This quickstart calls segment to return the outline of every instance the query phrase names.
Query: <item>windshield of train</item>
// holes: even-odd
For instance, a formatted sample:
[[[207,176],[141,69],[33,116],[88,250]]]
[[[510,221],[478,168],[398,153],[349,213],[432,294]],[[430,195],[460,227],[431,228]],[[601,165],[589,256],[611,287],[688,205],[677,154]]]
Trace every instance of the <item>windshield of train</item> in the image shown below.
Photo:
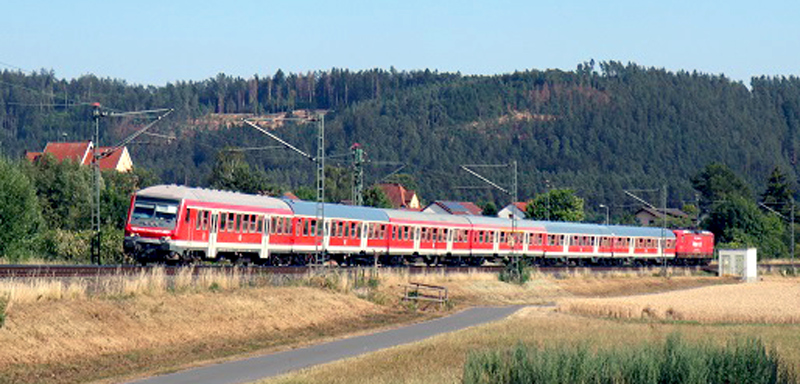
[[[130,224],[134,226],[173,229],[176,225],[179,201],[164,200],[141,197],[137,197],[134,203],[133,211],[130,220]]]

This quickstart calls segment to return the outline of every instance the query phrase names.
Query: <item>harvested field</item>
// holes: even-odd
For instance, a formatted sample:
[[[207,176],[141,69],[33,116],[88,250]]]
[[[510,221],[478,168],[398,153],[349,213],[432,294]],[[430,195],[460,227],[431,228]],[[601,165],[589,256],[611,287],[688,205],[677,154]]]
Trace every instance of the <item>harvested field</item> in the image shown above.
[[[727,282],[703,277],[639,277],[623,276],[599,278],[577,274],[556,279],[536,274],[524,285],[502,283],[493,273],[444,274],[439,272],[413,276],[397,270],[336,270],[289,279],[254,281],[239,273],[205,273],[195,276],[188,270],[169,278],[161,268],[133,276],[115,276],[93,279],[12,279],[0,281],[0,295],[9,299],[4,326],[0,330],[0,382],[68,383],[175,369],[179,367],[256,351],[269,351],[445,314],[441,312],[418,313],[399,303],[404,286],[411,281],[446,286],[455,309],[482,304],[533,304],[552,303],[566,298],[608,296],[614,294],[651,292]]]
[[[693,321],[705,323],[755,323],[778,324],[800,324],[800,280],[769,280],[753,283],[707,287],[674,292],[626,297],[595,299],[570,299],[559,302],[558,311],[584,315],[624,319],[643,319]]]
[[[355,322],[369,326],[368,319],[382,316],[391,317],[391,309],[348,295],[306,287],[267,287],[227,292],[210,292],[179,295],[144,296],[133,299],[85,299],[31,302],[18,302],[9,308],[5,324],[0,331],[0,381],[22,382],[37,374],[38,368],[73,362],[88,362],[129,354],[148,354],[157,361],[160,351],[210,345],[229,348],[237,342],[245,345],[251,343],[265,347],[270,345],[302,340],[303,333],[315,334],[319,337],[338,330],[358,331],[350,326]],[[80,381],[67,377],[63,382]]]
[[[769,346],[774,346],[789,366],[800,367],[800,325],[788,325],[768,326],[751,324],[729,325],[706,325],[702,324],[619,321],[560,313],[548,308],[524,308],[505,320],[436,337],[419,342],[303,370],[260,382],[262,384],[298,384],[303,383],[326,384],[363,383],[378,384],[423,383],[461,383],[466,359],[470,352],[477,351],[511,348],[520,343],[544,346],[569,345],[581,345],[614,348],[654,342],[661,343],[671,334],[678,333],[689,342],[709,342],[723,345],[733,337],[753,337],[761,339]]]

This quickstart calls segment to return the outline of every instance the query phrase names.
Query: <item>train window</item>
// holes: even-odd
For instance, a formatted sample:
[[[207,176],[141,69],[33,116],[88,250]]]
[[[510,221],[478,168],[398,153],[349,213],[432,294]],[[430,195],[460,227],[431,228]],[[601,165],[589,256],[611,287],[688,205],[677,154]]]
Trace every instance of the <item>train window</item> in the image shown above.
[[[342,223],[343,231],[341,236],[345,238],[350,237],[350,225],[349,227],[348,223]]]
[[[301,232],[302,236],[308,236],[309,232],[309,226],[310,224],[308,220],[304,219],[303,219],[301,224],[298,228],[298,231]]]
[[[190,217],[191,211],[188,207],[185,212],[185,216],[184,218],[186,223],[188,223],[190,221]]]
[[[246,215],[242,215],[241,214],[242,218],[241,232],[246,233],[250,231],[250,223],[249,221],[250,215]]]
[[[380,228],[379,234],[378,238],[383,239],[385,239],[386,232],[387,226],[385,225],[381,225]]]
[[[410,227],[406,226],[403,226],[402,229],[402,240],[406,240],[405,241],[409,240],[409,237]]]
[[[368,239],[374,239],[376,234],[376,227],[373,223],[369,223],[368,226]]]
[[[287,234],[291,234],[293,231],[294,222],[289,217],[285,217],[287,218],[284,218],[284,233]]]
[[[257,223],[257,227],[256,229],[257,233],[263,233],[265,232],[263,227],[264,223],[263,217],[262,216],[258,216],[256,221]]]
[[[251,213],[250,218],[250,232],[252,233],[256,233],[257,231],[257,224],[256,215],[252,215]]]
[[[220,222],[219,226],[220,228],[220,232],[224,232],[225,231],[227,227],[226,223],[227,215],[226,213],[221,213],[220,216]]]
[[[309,234],[313,236],[317,236],[318,235],[317,230],[317,221],[315,220],[309,220],[308,231]]]
[[[242,215],[240,214],[236,214],[235,217],[235,231],[237,232],[241,232],[242,230]]]
[[[196,223],[195,221],[196,226],[195,228],[196,230],[200,230],[201,229],[202,221],[202,210],[198,211],[197,210]]]

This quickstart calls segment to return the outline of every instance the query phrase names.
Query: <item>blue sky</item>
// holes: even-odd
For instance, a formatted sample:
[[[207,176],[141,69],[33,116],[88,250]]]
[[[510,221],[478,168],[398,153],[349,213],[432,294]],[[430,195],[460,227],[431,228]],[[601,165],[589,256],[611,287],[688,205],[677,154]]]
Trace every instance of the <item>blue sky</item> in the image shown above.
[[[399,70],[425,69],[472,74],[499,74],[516,70],[557,68],[573,70],[579,62],[614,60],[675,70],[684,69],[719,74],[747,83],[752,75],[800,75],[800,2],[795,0],[729,1],[582,1],[452,1],[446,0],[362,1],[165,1],[29,1],[5,2],[0,13],[0,69],[15,66],[26,70],[53,69],[58,77],[72,78],[85,74],[124,79],[130,83],[159,85],[180,80],[202,80],[223,72],[235,76],[270,75],[280,68],[286,72],[301,72],[339,67],[354,70],[395,67]]]

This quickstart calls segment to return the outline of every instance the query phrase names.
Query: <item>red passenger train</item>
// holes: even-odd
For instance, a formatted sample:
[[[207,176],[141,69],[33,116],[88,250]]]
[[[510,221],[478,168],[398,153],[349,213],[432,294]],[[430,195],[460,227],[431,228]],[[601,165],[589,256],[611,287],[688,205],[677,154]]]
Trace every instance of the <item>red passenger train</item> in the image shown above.
[[[691,265],[707,264],[712,259],[714,239],[710,232],[687,230],[664,230],[656,228],[523,220],[516,220],[478,216],[457,216],[324,203],[320,208],[316,203],[172,185],[161,185],[142,189],[132,198],[125,233],[124,250],[140,262],[185,262],[222,259],[276,265],[303,265],[309,263],[313,255],[320,253],[341,265],[381,263],[385,265],[397,265],[407,262],[423,261],[430,265],[480,265],[487,260],[496,262],[519,256],[537,265],[564,263],[608,265],[669,263]]]

